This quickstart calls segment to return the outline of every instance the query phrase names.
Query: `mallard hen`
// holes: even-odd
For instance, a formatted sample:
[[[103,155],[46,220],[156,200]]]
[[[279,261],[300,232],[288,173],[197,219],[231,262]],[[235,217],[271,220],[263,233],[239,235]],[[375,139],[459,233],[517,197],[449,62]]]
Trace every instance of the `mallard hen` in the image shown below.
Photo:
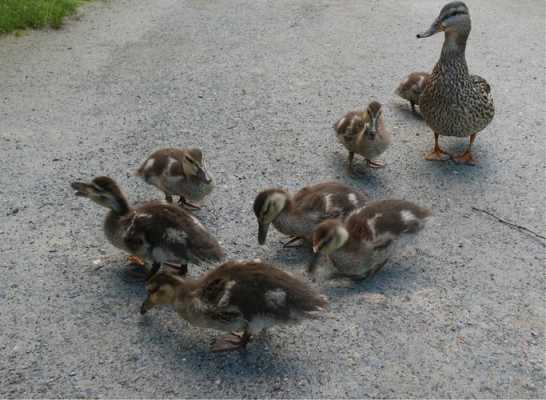
[[[489,84],[482,78],[476,75],[470,75],[465,57],[466,44],[471,28],[471,21],[468,8],[463,2],[455,1],[445,5],[431,27],[425,32],[417,35],[418,39],[431,36],[438,32],[446,32],[440,58],[433,70],[430,78],[426,80],[424,89],[420,99],[420,110],[426,122],[434,132],[435,142],[434,148],[425,158],[429,160],[446,160],[451,156],[440,148],[438,142],[439,136],[471,137],[469,145],[463,154],[451,157],[456,163],[473,165],[477,163],[470,151],[477,134],[485,128],[493,119],[495,110]]]

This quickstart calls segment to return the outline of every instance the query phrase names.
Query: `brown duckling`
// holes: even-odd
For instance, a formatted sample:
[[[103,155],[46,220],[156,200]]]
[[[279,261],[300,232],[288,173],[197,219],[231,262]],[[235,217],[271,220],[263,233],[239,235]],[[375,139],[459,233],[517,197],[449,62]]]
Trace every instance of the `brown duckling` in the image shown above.
[[[199,207],[189,201],[200,202],[213,190],[214,184],[206,168],[206,164],[201,150],[197,148],[178,149],[176,148],[165,148],[156,151],[149,156],[142,164],[138,170],[136,175],[141,177],[144,181],[156,187],[164,192],[166,201],[172,204],[173,200],[172,195],[179,195],[179,205],[199,209]]]
[[[354,211],[343,221],[339,220],[328,220],[321,223],[315,230],[313,234],[313,249],[315,256],[307,271],[313,272],[322,253],[328,255],[340,275],[347,276],[357,279],[362,279],[373,276],[383,267],[397,246],[401,236],[409,237],[422,229],[426,221],[431,215],[431,211],[408,201],[400,200],[384,200],[370,202],[364,207]]]
[[[153,307],[160,304],[173,304],[178,314],[190,323],[200,327],[209,328],[231,333],[230,335],[216,339],[210,349],[216,352],[233,350],[245,348],[251,337],[266,328],[278,324],[290,324],[299,322],[303,319],[313,317],[313,312],[322,311],[327,304],[326,298],[295,277],[273,266],[257,261],[231,261],[223,264],[214,270],[208,272],[198,279],[180,278],[161,272],[147,282],[148,297],[141,306],[141,314],[144,314]]]
[[[404,99],[410,102],[412,111],[415,113],[415,105],[419,105],[419,98],[423,90],[425,81],[430,74],[425,72],[413,72],[403,81],[399,85],[395,93]]]
[[[265,243],[269,227],[272,224],[280,232],[293,238],[285,246],[298,239],[310,241],[312,233],[316,225],[327,218],[339,218],[348,214],[353,210],[363,206],[369,198],[366,194],[339,182],[326,182],[305,187],[292,196],[286,191],[282,189],[267,189],[257,195],[253,207],[259,225],[258,240],[259,244]]]
[[[187,271],[187,263],[213,262],[220,261],[223,257],[224,253],[217,241],[196,218],[186,211],[176,206],[156,201],[144,203],[138,207],[131,208],[126,198],[115,181],[108,177],[103,176],[93,179],[91,183],[75,182],[71,184],[77,196],[86,197],[100,205],[110,209],[105,219],[103,228],[108,241],[116,247],[125,251],[134,256],[141,257],[147,262],[151,263],[150,277],[158,271],[162,263],[175,264],[182,264],[182,272]]]
[[[357,111],[349,112],[335,124],[335,130],[338,141],[346,147],[349,152],[348,161],[348,170],[350,174],[354,174],[353,167],[353,159],[355,153],[362,156],[366,159],[368,167],[377,168],[384,167],[384,162],[376,159],[379,156],[388,148],[392,141],[391,134],[385,127],[381,103],[372,100],[365,111]]]

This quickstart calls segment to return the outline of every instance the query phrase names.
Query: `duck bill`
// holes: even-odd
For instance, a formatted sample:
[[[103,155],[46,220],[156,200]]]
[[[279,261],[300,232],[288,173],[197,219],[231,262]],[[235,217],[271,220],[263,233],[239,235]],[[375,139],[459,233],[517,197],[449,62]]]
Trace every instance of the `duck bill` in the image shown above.
[[[417,38],[421,39],[422,38],[426,38],[431,36],[439,32],[443,31],[443,27],[441,23],[439,21],[435,21],[427,31],[417,34]]]
[[[259,244],[261,245],[265,244],[269,227],[269,224],[259,223],[258,240]]]
[[[140,310],[140,314],[143,315],[152,308],[154,307],[154,303],[151,300],[149,296],[142,304]]]
[[[90,191],[89,185],[83,182],[75,182],[71,183],[71,185],[72,189],[76,192],[73,193],[77,196],[82,197],[87,197]]]
[[[203,182],[207,183],[207,184],[211,182],[212,179],[211,178],[207,172],[204,169],[200,168],[197,171],[197,178]]]

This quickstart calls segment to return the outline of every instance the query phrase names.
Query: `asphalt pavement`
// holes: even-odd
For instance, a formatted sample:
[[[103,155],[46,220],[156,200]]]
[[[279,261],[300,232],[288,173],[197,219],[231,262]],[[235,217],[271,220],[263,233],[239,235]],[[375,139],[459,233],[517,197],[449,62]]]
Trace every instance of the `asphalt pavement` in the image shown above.
[[[479,208],[544,236],[545,10],[544,1],[467,0],[474,23],[466,52],[470,70],[490,81],[497,111],[493,122],[476,138],[477,167],[423,161],[433,142],[431,131],[393,91],[410,71],[431,70],[438,57],[443,37],[417,40],[415,34],[429,27],[444,1],[225,0],[113,0],[88,4],[60,30],[34,31],[22,37],[0,36],[0,298],[0,397],[296,398],[341,397],[545,398],[545,307],[544,240],[472,208]],[[162,197],[160,193],[130,174],[151,151],[164,146],[201,146],[218,185],[197,215],[221,241],[230,259],[262,258],[300,275],[311,255],[307,249],[282,249],[282,235],[272,231],[266,246],[259,247],[252,203],[257,191],[276,185],[294,191],[307,184],[336,179],[366,191],[372,198],[403,198],[433,209],[434,218],[413,245],[398,252],[380,274],[361,284],[321,280],[317,284],[330,299],[330,308],[321,319],[293,327],[278,327],[255,339],[245,353],[211,354],[207,346],[217,332],[191,327],[166,306],[141,317],[138,311],[145,294],[144,284],[130,279],[124,254],[108,244],[100,228],[106,210],[73,195],[69,182],[108,174],[120,183],[132,202]],[[365,106],[371,98],[381,102],[394,142],[384,155],[387,166],[355,180],[345,174],[346,151],[335,140],[332,124],[347,111]],[[451,151],[464,150],[466,140],[442,137],[442,144]],[[196,277],[205,269],[190,268]]]

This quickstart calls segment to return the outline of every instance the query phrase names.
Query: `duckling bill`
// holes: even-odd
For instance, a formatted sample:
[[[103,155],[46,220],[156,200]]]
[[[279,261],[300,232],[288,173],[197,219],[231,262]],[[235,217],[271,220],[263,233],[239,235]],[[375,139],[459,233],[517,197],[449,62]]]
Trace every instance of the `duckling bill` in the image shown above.
[[[147,282],[148,297],[142,304],[140,312],[144,314],[157,305],[164,304],[173,304],[179,316],[195,326],[229,332],[227,336],[216,339],[210,349],[215,352],[238,350],[245,348],[250,339],[264,329],[274,325],[298,323],[306,318],[313,318],[316,312],[322,312],[327,304],[326,298],[298,279],[274,266],[257,261],[230,261],[207,273],[198,279],[182,278],[161,271]]]

